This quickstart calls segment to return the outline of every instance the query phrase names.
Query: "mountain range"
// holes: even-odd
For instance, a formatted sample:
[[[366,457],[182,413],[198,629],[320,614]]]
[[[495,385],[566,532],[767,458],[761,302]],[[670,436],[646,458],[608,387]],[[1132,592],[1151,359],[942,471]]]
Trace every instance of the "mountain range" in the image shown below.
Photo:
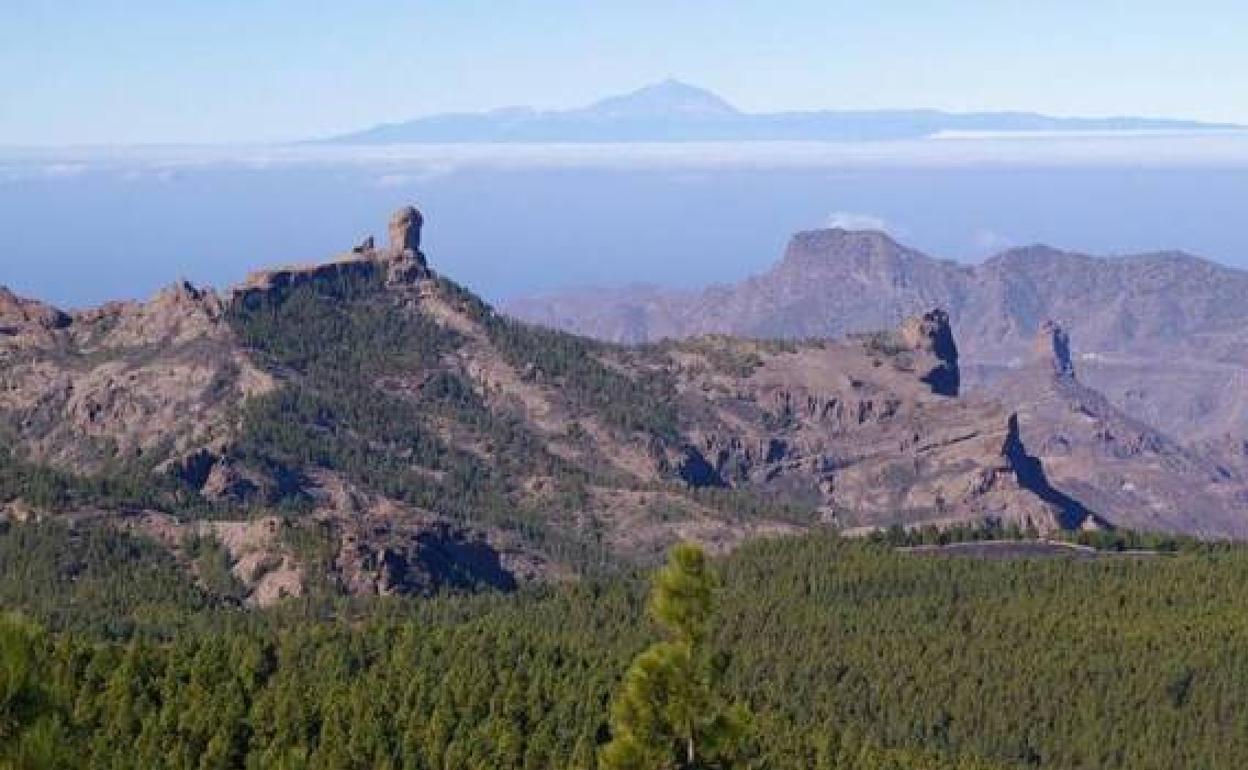
[[[529,107],[507,107],[486,112],[433,115],[402,122],[382,124],[321,141],[346,144],[460,143],[557,143],[739,141],[836,141],[914,139],[936,136],[944,132],[1110,132],[1236,129],[1242,126],[1186,120],[1132,117],[1079,118],[1055,117],[1029,112],[980,112],[956,113],[925,109],[792,111],[772,113],[744,113],[711,91],[674,80],[668,80],[621,95],[609,97],[584,107],[565,110],[540,110]]]
[[[1055,322],[1040,322],[1016,365],[997,372],[995,389],[964,387],[976,365],[944,309],[928,307],[892,321],[892,311],[950,297],[972,339],[984,334],[968,323],[967,270],[901,248],[882,234],[836,231],[798,235],[783,268],[831,303],[811,323],[830,323],[838,309],[855,308],[863,317],[842,319],[834,337],[801,325],[790,340],[704,335],[638,346],[609,343],[514,320],[434,270],[421,250],[422,214],[409,206],[391,218],[387,247],[369,238],[327,262],[262,270],[225,292],[179,282],[146,302],[116,302],[72,313],[0,290],[0,512],[9,527],[50,520],[76,530],[121,529],[154,540],[196,575],[205,542],[214,542],[249,603],[263,605],[316,588],[349,594],[421,593],[449,585],[511,587],[651,562],[676,540],[695,540],[721,551],[753,538],[828,527],[853,534],[895,526],[1013,526],[1038,533],[1123,528],[1218,538],[1248,536],[1248,466],[1241,443],[1181,441],[1134,416],[1085,383],[1067,331]],[[742,324],[762,324],[763,311],[806,306],[721,288],[722,309]],[[1018,313],[1048,309],[1002,287]],[[1027,331],[1006,317],[990,328],[1020,336]],[[1002,334],[979,351],[1015,353]],[[1150,325],[1139,323],[1133,340],[1144,346]],[[1230,350],[1211,339],[1203,350]]]
[[[712,333],[783,339],[834,337],[891,326],[906,316],[930,307],[947,308],[966,364],[964,374],[969,386],[989,384],[1025,361],[1032,341],[1046,320],[1058,320],[1071,336],[1082,377],[1127,413],[1186,442],[1198,443],[1248,435],[1248,349],[1243,336],[1248,324],[1248,273],[1177,251],[1104,258],[1037,245],[1013,249],[974,265],[929,257],[882,232],[828,229],[797,233],[779,262],[767,271],[736,284],[715,286],[697,292],[644,287],[584,290],[513,300],[505,309],[527,320],[614,342],[633,344]]]

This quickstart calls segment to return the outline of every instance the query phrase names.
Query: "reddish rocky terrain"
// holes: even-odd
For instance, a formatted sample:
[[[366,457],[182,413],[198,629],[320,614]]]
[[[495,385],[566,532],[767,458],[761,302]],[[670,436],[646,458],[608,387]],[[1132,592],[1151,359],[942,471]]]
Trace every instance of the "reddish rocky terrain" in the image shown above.
[[[0,422],[15,483],[1,490],[0,505],[13,522],[59,517],[75,526],[120,526],[155,538],[180,555],[196,537],[218,542],[251,603],[266,604],[314,585],[352,594],[418,593],[446,585],[511,587],[649,560],[678,538],[726,549],[751,538],[824,526],[859,533],[893,525],[1014,524],[1040,532],[1122,526],[1219,538],[1248,536],[1246,464],[1227,461],[1227,445],[1197,449],[1172,440],[1083,383],[1065,330],[1042,322],[1028,357],[998,376],[997,390],[966,390],[967,353],[939,301],[955,294],[966,268],[933,262],[875,235],[800,235],[779,274],[790,282],[787,295],[720,289],[716,324],[759,318],[764,309],[800,311],[783,298],[826,279],[812,255],[829,238],[856,264],[857,290],[830,299],[798,337],[861,311],[863,334],[838,325],[835,338],[772,341],[705,335],[646,345],[609,344],[517,323],[433,271],[420,249],[421,215],[409,207],[391,219],[389,246],[378,249],[371,238],[326,263],[261,271],[225,294],[178,283],[145,303],[117,303],[71,314],[0,291]],[[883,298],[870,294],[881,275],[900,276]],[[887,320],[879,314],[890,301],[915,313]],[[30,479],[50,479],[70,491],[50,496]],[[672,337],[692,331],[673,324]]]

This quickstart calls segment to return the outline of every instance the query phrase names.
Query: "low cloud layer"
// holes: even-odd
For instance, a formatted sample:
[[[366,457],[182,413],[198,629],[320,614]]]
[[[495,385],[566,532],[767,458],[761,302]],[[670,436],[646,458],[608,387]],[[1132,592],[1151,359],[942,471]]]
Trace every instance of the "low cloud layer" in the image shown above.
[[[335,167],[367,169],[382,185],[422,180],[460,170],[496,170],[556,168],[700,171],[723,169],[813,169],[835,170],[975,168],[1118,168],[1141,169],[1186,168],[1248,169],[1248,132],[1202,132],[1116,136],[990,136],[878,142],[710,142],[611,144],[479,144],[367,146],[298,145],[31,149],[0,148],[0,164],[7,178],[68,178],[91,172],[132,173],[155,169],[234,168],[252,170],[298,167]]]

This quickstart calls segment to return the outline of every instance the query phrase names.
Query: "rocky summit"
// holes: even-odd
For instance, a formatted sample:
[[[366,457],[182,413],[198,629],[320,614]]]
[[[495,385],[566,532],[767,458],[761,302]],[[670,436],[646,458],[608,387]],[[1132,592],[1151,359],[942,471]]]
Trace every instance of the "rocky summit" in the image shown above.
[[[872,329],[796,341],[701,335],[640,346],[608,343],[524,323],[502,314],[431,268],[421,248],[422,214],[408,206],[391,218],[386,249],[371,239],[324,263],[263,270],[223,293],[179,282],[144,303],[117,303],[69,313],[0,290],[0,506],[11,523],[58,519],[73,528],[119,528],[153,538],[194,572],[193,542],[217,541],[250,603],[267,604],[317,585],[348,594],[422,593],[445,585],[513,587],[526,582],[560,580],[650,561],[679,538],[726,550],[750,538],[825,527],[857,534],[895,525],[1013,524],[1038,531],[1126,527],[1218,537],[1248,536],[1246,463],[1173,441],[1084,383],[1065,327],[1039,321],[1029,357],[993,390],[963,387],[969,358],[954,335],[968,305],[937,306],[963,288],[967,270],[898,247],[885,236],[834,231],[799,236],[778,273],[747,288],[720,291],[716,312],[748,325],[762,309],[807,308],[806,288],[837,274],[854,285],[821,304],[821,324],[858,307]],[[835,265],[817,256],[829,247],[845,257]]]

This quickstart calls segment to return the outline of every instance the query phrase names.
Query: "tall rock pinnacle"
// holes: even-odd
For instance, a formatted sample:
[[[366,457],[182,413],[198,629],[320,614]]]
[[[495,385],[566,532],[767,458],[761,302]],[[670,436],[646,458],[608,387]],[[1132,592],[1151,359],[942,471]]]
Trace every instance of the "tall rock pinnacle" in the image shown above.
[[[414,206],[406,206],[395,212],[390,219],[389,228],[390,247],[387,254],[388,270],[388,282],[392,284],[408,283],[429,276],[429,270],[424,256],[420,249],[421,231],[424,221],[422,214]]]
[[[920,316],[912,317],[904,321],[900,329],[900,334],[905,345],[914,351],[931,355],[930,368],[922,376],[922,380],[931,386],[933,391],[940,395],[957,396],[960,388],[960,372],[958,364],[958,352],[947,312],[941,309],[934,309]]]
[[[1041,326],[1033,343],[1031,354],[1033,365],[1049,369],[1055,378],[1063,380],[1074,380],[1075,371],[1071,355],[1069,336],[1060,324],[1052,320],[1046,320]]]
[[[399,254],[410,251],[414,254],[420,254],[421,229],[423,225],[423,216],[414,206],[406,206],[396,211],[390,220],[389,227],[390,249],[392,253]]]

